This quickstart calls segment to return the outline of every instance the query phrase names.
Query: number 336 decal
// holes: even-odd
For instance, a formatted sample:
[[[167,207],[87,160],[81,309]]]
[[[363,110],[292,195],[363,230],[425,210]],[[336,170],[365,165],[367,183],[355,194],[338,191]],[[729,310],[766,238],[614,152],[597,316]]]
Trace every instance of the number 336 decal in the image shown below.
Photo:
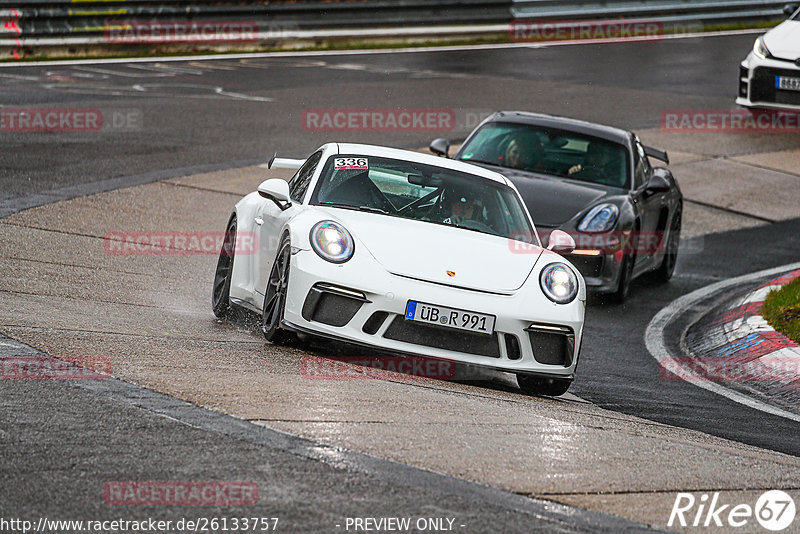
[[[334,163],[334,170],[353,169],[368,169],[368,158],[358,158],[348,157],[346,158],[335,158]]]

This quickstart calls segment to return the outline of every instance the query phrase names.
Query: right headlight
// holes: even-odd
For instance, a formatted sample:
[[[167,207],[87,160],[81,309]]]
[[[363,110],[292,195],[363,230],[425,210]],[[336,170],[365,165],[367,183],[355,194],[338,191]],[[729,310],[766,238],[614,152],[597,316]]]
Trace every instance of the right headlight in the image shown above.
[[[578,226],[578,230],[584,232],[603,232],[608,231],[613,228],[617,220],[619,213],[619,209],[615,204],[606,203],[595,206],[582,219]]]
[[[766,59],[771,57],[771,53],[766,46],[763,39],[763,36],[759,36],[756,40],[754,44],[753,51],[756,56],[762,59]]]
[[[540,274],[540,285],[545,295],[552,301],[558,304],[566,304],[574,300],[577,295],[579,288],[579,282],[577,277],[572,270],[566,264],[560,263],[552,263],[543,268]]]
[[[354,242],[352,236],[344,227],[333,221],[321,221],[312,228],[310,234],[310,242],[314,251],[322,258],[333,263],[343,263],[347,261],[352,257],[354,250]]]

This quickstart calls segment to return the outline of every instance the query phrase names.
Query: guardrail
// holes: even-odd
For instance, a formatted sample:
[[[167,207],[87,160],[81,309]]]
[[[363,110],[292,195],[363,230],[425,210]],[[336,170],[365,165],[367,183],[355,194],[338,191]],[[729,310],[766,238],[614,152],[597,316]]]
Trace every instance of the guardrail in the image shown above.
[[[521,19],[556,20],[627,18],[654,18],[665,24],[690,21],[702,25],[718,22],[778,20],[787,0],[657,0],[653,1],[635,0],[369,0],[310,0],[243,2],[232,0],[173,0],[148,2],[139,0],[57,0],[47,3],[36,0],[0,0],[0,57],[24,57],[46,48],[67,50],[81,45],[129,48],[154,45],[208,49],[280,46],[292,43],[317,44],[322,40],[411,38],[419,40],[487,34],[502,36],[513,21]]]
[[[699,22],[703,23],[769,21],[784,17],[783,9],[788,4],[787,0],[660,0],[589,0],[565,2],[556,0],[513,0],[512,15],[515,19],[523,18],[552,19],[572,19],[576,18],[589,19],[622,17],[641,18],[645,17],[656,18],[662,22]]]

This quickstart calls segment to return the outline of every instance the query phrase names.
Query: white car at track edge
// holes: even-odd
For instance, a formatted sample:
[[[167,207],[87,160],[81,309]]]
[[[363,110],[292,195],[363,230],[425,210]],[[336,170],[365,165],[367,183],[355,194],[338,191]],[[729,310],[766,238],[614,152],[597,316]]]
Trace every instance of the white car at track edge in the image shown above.
[[[543,248],[530,216],[515,186],[501,174],[469,164],[416,152],[367,145],[326,143],[305,160],[273,158],[269,166],[298,169],[292,180],[269,179],[237,203],[230,218],[216,270],[213,291],[213,311],[219,317],[228,317],[236,306],[261,314],[263,334],[270,342],[281,343],[297,332],[369,347],[381,354],[411,355],[443,359],[515,373],[521,388],[531,394],[557,395],[565,393],[573,380],[581,345],[586,301],[586,284],[576,269],[559,255],[575,248],[572,237],[558,229],[551,234],[548,248]],[[257,245],[253,253],[237,253],[237,234],[252,234]]]
[[[785,11],[790,18],[757,38],[752,49],[740,66],[738,96],[735,102],[741,106],[752,109],[791,110],[800,111],[800,4],[787,4]]]

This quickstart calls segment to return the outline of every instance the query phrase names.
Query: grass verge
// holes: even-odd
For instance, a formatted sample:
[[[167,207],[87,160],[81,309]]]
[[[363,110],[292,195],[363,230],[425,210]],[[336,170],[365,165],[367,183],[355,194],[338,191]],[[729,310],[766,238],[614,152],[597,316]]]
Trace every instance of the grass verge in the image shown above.
[[[762,308],[762,315],[772,327],[779,331],[794,341],[800,343],[800,277],[776,291],[774,290],[769,293]]]

